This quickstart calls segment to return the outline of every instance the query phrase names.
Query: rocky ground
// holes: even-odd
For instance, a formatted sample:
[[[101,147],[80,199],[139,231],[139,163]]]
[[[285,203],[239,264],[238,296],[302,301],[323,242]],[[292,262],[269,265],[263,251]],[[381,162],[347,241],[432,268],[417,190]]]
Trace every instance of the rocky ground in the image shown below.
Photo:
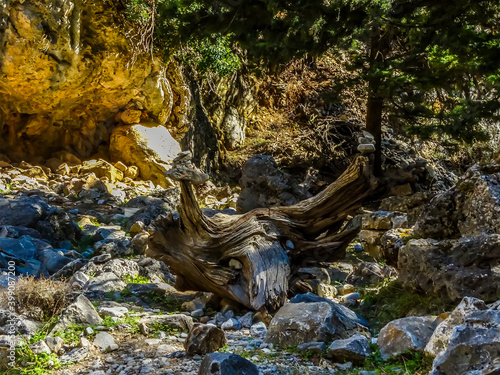
[[[104,374],[359,374],[393,373],[446,375],[457,374],[492,374],[500,371],[500,303],[500,259],[498,236],[500,227],[499,166],[493,165],[474,166],[451,188],[450,176],[421,159],[408,161],[406,167],[385,167],[395,182],[388,197],[376,203],[373,209],[361,210],[348,225],[362,227],[357,240],[351,246],[346,260],[319,268],[304,268],[300,271],[313,293],[297,295],[273,315],[242,310],[203,292],[179,292],[172,286],[176,280],[164,263],[147,257],[148,225],[159,215],[176,209],[179,191],[138,179],[137,167],[100,160],[87,162],[58,160],[39,165],[0,161],[0,284],[3,289],[0,316],[1,364],[5,373]],[[301,184],[279,169],[271,158],[256,157],[243,170],[241,199],[228,188],[207,184],[199,188],[198,195],[206,213],[246,211],[256,206],[293,203],[310,195],[313,184]],[[16,347],[14,364],[9,358],[9,346]],[[426,179],[432,181],[432,189],[424,189]]]

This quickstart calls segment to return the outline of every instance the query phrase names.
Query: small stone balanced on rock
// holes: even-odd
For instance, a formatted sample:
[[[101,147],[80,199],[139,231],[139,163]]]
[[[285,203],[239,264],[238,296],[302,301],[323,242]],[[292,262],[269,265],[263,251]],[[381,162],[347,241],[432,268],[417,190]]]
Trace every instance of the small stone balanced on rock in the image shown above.
[[[375,139],[372,134],[366,131],[363,131],[363,136],[359,137],[358,140],[359,144],[357,148],[360,153],[364,154],[370,154],[374,152],[375,152]]]

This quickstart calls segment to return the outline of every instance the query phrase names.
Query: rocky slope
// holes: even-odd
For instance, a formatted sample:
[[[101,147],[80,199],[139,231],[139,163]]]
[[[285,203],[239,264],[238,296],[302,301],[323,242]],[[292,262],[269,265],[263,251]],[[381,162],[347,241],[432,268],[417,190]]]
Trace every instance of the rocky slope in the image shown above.
[[[420,211],[416,233],[424,231],[424,224],[442,214],[436,212],[441,206],[434,203],[427,207],[420,194],[394,196],[383,200],[381,205],[396,211],[364,211],[348,225],[361,225],[360,243],[354,243],[346,261],[328,265],[326,269],[302,268],[303,279],[314,293],[295,296],[273,316],[260,312],[245,311],[203,292],[180,292],[171,286],[175,278],[164,264],[146,256],[149,222],[159,215],[175,210],[179,191],[123,177],[129,170],[118,163],[114,166],[102,160],[70,167],[57,168],[58,172],[24,163],[12,165],[3,162],[1,169],[3,185],[0,200],[0,282],[3,287],[0,315],[0,338],[3,370],[8,374],[39,371],[60,374],[211,374],[211,368],[220,368],[222,372],[244,371],[249,374],[353,374],[400,373],[465,374],[474,369],[479,374],[490,374],[498,368],[498,304],[493,274],[485,277],[480,289],[447,289],[452,297],[451,315],[445,312],[444,304],[437,309],[410,289],[392,289],[388,301],[370,302],[368,295],[382,294],[390,281],[398,278],[412,288],[424,288],[423,275],[439,282],[431,272],[443,272],[428,266],[425,274],[414,270],[421,264],[442,255],[439,248],[424,248],[426,256],[406,262],[409,252],[414,257],[421,253],[411,250],[423,240],[414,239],[411,216]],[[475,168],[454,188],[436,197],[435,201],[443,201],[452,194],[479,195],[483,198],[476,201],[474,217],[458,214],[467,211],[467,198],[454,216],[460,220],[475,220],[475,227],[484,226],[483,236],[495,236],[495,223],[488,219],[477,222],[487,212],[496,212],[496,168],[489,166],[481,172]],[[237,195],[209,183],[197,192],[205,203],[214,208],[236,207]],[[488,272],[495,273],[500,260],[496,253],[489,251]],[[452,276],[455,286],[468,284],[456,271]],[[17,346],[14,363],[8,359],[10,343]],[[466,276],[471,266],[459,260],[458,265]],[[399,319],[379,318],[387,309]],[[377,260],[392,262],[396,267],[380,264]],[[9,291],[13,297],[12,311],[8,303]],[[39,280],[29,279],[29,275],[44,276]],[[405,301],[400,305],[391,304],[391,300]],[[11,268],[21,277],[12,277]],[[408,277],[415,271],[420,277]],[[381,241],[369,242],[373,236]]]
[[[56,1],[34,0],[26,1],[8,0],[0,10],[0,91],[2,95],[0,106],[1,141],[0,152],[7,153],[12,160],[39,161],[50,157],[59,151],[68,151],[80,159],[87,159],[97,153],[108,160],[106,156],[111,132],[117,121],[126,124],[136,123],[135,112],[159,125],[167,125],[179,140],[187,130],[185,120],[189,103],[186,87],[175,64],[163,65],[143,52],[133,37],[135,30],[125,22],[122,12],[116,3],[60,0]],[[140,106],[132,108],[127,105],[131,100]]]

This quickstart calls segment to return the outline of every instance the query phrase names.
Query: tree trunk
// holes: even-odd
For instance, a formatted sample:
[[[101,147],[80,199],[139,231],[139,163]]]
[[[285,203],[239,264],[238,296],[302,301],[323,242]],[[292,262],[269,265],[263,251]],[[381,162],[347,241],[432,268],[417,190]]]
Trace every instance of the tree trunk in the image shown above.
[[[375,92],[376,88],[371,87],[373,83],[369,82],[369,95],[367,103],[366,126],[366,130],[374,136],[376,148],[374,155],[374,159],[373,172],[375,176],[379,177],[382,173],[381,145],[382,137],[381,124],[382,126],[383,98],[377,96]]]
[[[176,288],[180,290],[198,290],[211,292],[223,298],[235,301],[250,309],[258,310],[264,308],[273,311],[283,304],[290,290],[290,283],[297,278],[299,269],[303,267],[322,266],[324,262],[331,262],[345,257],[345,249],[357,234],[358,228],[342,230],[348,215],[354,213],[361,205],[361,201],[373,191],[377,183],[372,174],[367,157],[357,157],[346,171],[320,194],[292,206],[257,209],[242,215],[228,215],[218,214],[212,217],[205,216],[199,207],[191,183],[201,183],[204,179],[203,174],[185,166],[177,166],[166,174],[181,183],[181,198],[177,218],[171,213],[161,217],[153,223],[149,244],[148,255],[165,262],[177,277]]]
[[[373,135],[375,139],[376,150],[375,151],[373,169],[374,175],[378,177],[382,175],[382,162],[381,158],[382,152],[381,144],[382,136],[382,124],[383,98],[379,93],[379,89],[382,83],[381,79],[377,75],[370,77],[368,84],[367,115],[366,113],[366,130]],[[386,34],[381,34],[381,29],[377,26],[373,31],[370,44],[370,69],[374,69],[377,67],[377,63],[383,62],[384,54],[387,49],[387,40],[388,38]]]

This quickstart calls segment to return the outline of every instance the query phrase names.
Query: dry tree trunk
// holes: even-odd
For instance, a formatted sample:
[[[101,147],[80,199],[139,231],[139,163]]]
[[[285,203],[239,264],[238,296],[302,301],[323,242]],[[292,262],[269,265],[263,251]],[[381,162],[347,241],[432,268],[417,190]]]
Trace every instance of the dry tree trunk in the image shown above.
[[[203,214],[197,203],[192,184],[202,183],[209,177],[185,165],[177,165],[167,173],[168,177],[180,181],[181,197],[177,218],[171,213],[158,219],[152,226],[153,232],[150,237],[148,255],[165,262],[177,277],[176,287],[180,290],[199,290],[211,292],[223,298],[238,302],[250,309],[258,310],[264,308],[274,311],[284,303],[293,281],[300,267],[321,266],[323,262],[330,262],[344,258],[347,246],[357,233],[357,228],[341,230],[348,215],[354,213],[361,205],[362,200],[374,190],[377,183],[371,172],[371,166],[366,157],[359,156],[338,179],[319,194],[292,206],[255,209],[243,215],[228,215],[218,214],[209,218]],[[178,158],[189,159],[189,153]]]

